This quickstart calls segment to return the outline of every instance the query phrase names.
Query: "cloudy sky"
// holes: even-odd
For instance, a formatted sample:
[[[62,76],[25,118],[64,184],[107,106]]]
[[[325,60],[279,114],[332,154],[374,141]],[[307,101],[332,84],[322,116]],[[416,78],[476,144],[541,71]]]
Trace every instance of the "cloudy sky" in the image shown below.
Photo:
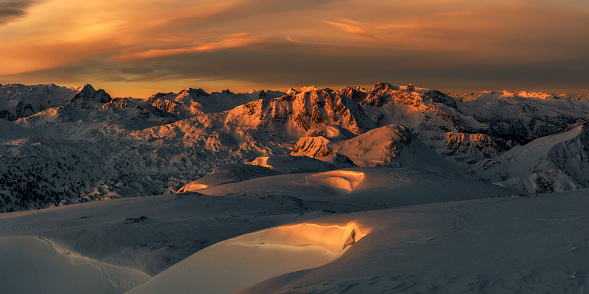
[[[157,92],[177,91],[190,87],[200,87],[210,92],[228,88],[233,91],[246,91],[250,89],[285,89],[315,84],[319,87],[338,87],[348,85],[370,86],[380,81],[400,85],[411,83],[422,87],[461,91],[489,89],[536,90],[561,90],[589,93],[589,0],[418,0],[406,1],[394,0],[372,1],[348,0],[166,0],[86,0],[0,0],[0,83],[50,83],[75,86],[91,83],[97,88],[103,88],[114,96],[146,97]]]

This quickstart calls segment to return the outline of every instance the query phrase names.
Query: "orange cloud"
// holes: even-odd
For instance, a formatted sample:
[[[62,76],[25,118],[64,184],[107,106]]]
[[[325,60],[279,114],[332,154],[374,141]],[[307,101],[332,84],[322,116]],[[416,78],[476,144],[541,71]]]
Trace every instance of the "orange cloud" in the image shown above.
[[[255,44],[264,42],[267,38],[263,37],[251,37],[245,33],[241,33],[226,35],[226,39],[216,42],[200,44],[199,45],[182,48],[164,49],[152,49],[136,53],[126,54],[120,55],[115,58],[118,60],[125,60],[138,59],[151,58],[163,56],[172,55],[191,53],[205,52],[235,48],[249,46]]]
[[[374,40],[382,40],[377,37],[366,29],[362,27],[361,23],[345,18],[341,18],[336,21],[325,21],[325,23],[332,25],[347,33],[351,34]]]

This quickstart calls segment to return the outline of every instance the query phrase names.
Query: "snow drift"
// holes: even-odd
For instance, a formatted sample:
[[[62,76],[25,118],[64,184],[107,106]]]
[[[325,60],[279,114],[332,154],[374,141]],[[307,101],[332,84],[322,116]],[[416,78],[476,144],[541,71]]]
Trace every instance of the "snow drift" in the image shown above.
[[[248,234],[227,240],[211,246],[189,257],[154,277],[148,282],[127,293],[230,293],[269,278],[286,273],[321,266],[337,258],[366,235],[367,229],[359,227],[354,221],[343,225],[308,223],[282,226]]]

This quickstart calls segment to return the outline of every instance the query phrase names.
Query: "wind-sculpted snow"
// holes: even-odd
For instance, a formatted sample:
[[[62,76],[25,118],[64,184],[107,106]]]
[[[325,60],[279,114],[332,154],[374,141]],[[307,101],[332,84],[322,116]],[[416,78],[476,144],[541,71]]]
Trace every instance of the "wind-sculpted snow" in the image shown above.
[[[333,171],[315,174],[309,176],[305,178],[305,183],[306,185],[323,189],[335,194],[342,193],[344,194],[352,192],[364,179],[365,175],[363,172],[354,171],[350,170],[337,170]]]

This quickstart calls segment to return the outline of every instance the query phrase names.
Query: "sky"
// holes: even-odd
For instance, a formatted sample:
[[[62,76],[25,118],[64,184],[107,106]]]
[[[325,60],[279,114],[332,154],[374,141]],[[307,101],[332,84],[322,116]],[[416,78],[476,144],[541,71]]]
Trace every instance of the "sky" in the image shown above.
[[[169,0],[165,1],[145,0],[0,0],[0,83],[48,84],[79,86],[89,83],[116,96],[147,97],[158,92],[176,92],[191,87],[211,92],[226,89],[237,92],[259,89],[283,90],[311,86],[337,88],[350,85],[371,88],[376,82],[387,82],[396,85],[414,84],[421,87],[450,91],[517,90],[556,91],[574,93],[589,93],[589,0],[414,0],[410,1],[310,0]]]

